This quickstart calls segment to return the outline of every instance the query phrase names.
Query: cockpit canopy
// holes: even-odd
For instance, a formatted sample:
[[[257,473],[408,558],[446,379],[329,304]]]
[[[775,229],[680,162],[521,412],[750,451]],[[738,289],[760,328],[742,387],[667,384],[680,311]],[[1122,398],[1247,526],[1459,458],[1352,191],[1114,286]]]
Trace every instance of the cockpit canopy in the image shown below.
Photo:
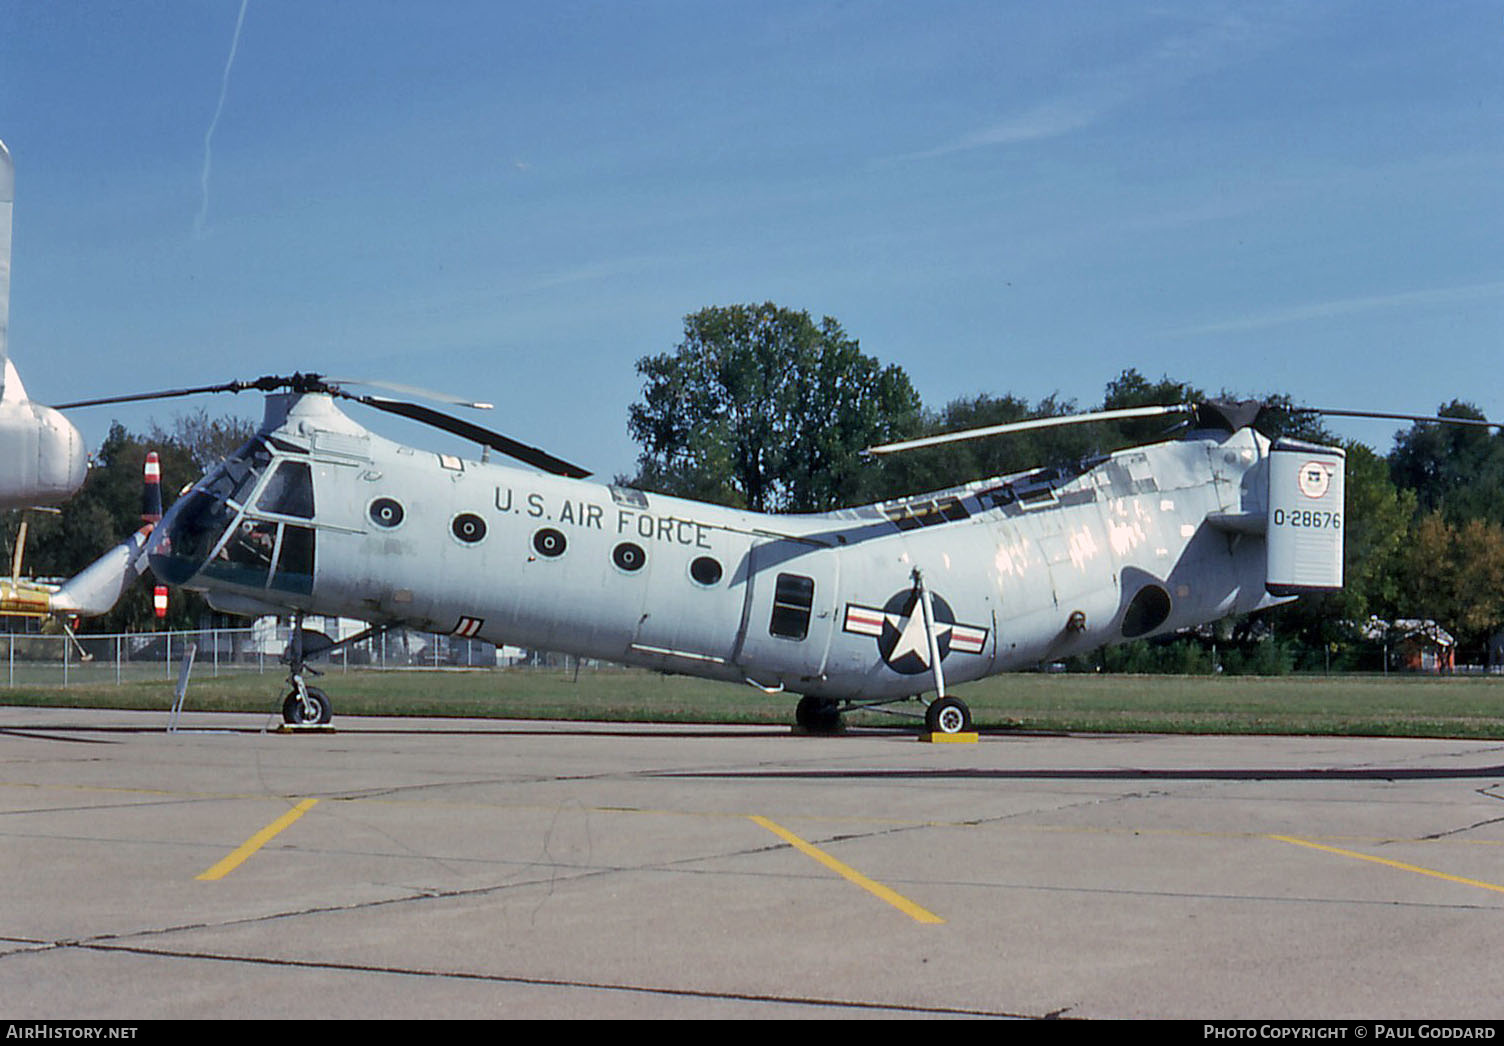
[[[315,559],[314,484],[309,460],[275,452],[258,435],[201,480],[163,519],[150,551],[151,569],[164,582],[192,588],[231,585],[257,593],[269,589],[305,596],[312,592]]]

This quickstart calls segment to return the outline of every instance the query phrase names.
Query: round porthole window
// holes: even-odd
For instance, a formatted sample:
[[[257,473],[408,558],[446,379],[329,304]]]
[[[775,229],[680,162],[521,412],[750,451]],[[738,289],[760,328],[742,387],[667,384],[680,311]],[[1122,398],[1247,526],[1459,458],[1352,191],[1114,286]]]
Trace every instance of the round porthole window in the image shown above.
[[[477,543],[484,539],[487,529],[484,519],[472,513],[463,513],[454,517],[451,527],[453,535],[462,542],[469,544]]]
[[[636,572],[644,566],[646,561],[646,552],[638,545],[631,542],[622,542],[613,549],[612,556],[614,564],[620,569],[627,572]]]
[[[690,565],[690,574],[694,581],[705,586],[713,586],[719,582],[723,574],[723,569],[719,561],[711,557],[702,556],[694,559]]]
[[[567,546],[567,542],[564,534],[555,528],[542,528],[534,534],[532,543],[535,550],[539,555],[549,558],[555,558],[563,554]]]
[[[371,503],[368,511],[370,519],[379,526],[389,529],[399,526],[403,521],[405,513],[401,504],[393,498],[383,497],[375,500]]]

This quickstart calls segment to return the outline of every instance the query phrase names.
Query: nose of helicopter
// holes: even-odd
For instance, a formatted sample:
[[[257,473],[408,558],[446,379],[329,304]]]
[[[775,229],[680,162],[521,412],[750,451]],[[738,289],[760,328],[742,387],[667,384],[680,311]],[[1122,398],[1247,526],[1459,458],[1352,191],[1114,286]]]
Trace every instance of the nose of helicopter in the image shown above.
[[[145,550],[150,568],[155,576],[168,585],[182,585],[194,575],[201,565],[198,558],[182,554],[189,544],[183,532],[184,514],[193,515],[197,499],[193,493],[181,498],[169,509],[153,529]]]

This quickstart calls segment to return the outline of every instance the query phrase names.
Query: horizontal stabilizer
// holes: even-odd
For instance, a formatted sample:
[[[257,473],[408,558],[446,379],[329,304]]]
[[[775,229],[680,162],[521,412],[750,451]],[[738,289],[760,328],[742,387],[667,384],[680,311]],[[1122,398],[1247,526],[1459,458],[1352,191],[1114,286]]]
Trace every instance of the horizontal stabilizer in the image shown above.
[[[1207,515],[1206,522],[1212,527],[1230,533],[1239,534],[1262,535],[1266,533],[1269,520],[1267,514],[1261,512],[1251,513],[1213,513]]]

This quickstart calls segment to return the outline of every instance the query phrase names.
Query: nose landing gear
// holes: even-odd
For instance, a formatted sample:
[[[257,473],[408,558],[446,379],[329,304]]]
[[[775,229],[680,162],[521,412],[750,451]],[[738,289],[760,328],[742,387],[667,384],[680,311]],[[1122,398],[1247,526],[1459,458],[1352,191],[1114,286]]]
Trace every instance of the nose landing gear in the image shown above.
[[[290,725],[303,726],[328,724],[332,718],[332,705],[326,694],[318,688],[304,686],[300,678],[292,678],[293,688],[287,695],[283,703],[282,712],[284,722]]]
[[[322,689],[305,685],[304,673],[316,676],[323,674],[308,664],[308,657],[325,655],[330,652],[384,633],[391,625],[374,626],[335,643],[319,632],[304,632],[302,611],[294,612],[292,636],[282,658],[289,666],[288,682],[289,689],[281,705],[284,723],[294,726],[328,725],[332,719],[332,702]]]

